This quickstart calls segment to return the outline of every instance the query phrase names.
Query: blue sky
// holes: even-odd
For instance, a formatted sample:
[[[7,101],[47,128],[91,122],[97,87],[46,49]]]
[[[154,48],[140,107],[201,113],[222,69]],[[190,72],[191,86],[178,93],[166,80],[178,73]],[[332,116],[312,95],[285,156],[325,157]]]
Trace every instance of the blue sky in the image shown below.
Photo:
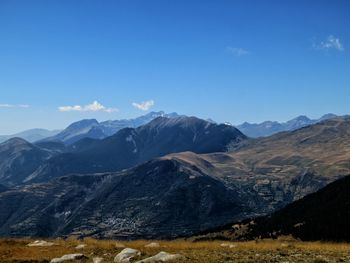
[[[73,121],[85,118],[109,119],[130,118],[146,113],[151,110],[161,110],[213,119],[221,122],[228,121],[237,124],[244,121],[255,122],[266,120],[286,120],[301,114],[316,117],[329,112],[340,114],[350,113],[350,2],[346,0],[275,1],[225,0],[158,0],[93,1],[85,0],[29,1],[1,0],[0,8],[0,135],[35,127],[40,127],[52,129],[64,127]]]

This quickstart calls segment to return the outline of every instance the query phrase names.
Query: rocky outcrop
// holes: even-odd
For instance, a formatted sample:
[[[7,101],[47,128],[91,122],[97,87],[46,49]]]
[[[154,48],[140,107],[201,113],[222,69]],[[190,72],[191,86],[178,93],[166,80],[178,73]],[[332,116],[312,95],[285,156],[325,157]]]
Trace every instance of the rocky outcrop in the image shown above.
[[[114,262],[124,263],[126,262],[130,262],[130,260],[136,257],[141,255],[141,252],[138,250],[130,248],[125,248],[114,258]]]

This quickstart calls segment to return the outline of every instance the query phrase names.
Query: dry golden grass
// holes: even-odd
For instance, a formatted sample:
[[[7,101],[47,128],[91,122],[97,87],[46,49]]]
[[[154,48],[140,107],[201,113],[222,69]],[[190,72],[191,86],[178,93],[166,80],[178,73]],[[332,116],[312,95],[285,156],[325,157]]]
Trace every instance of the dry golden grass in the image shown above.
[[[156,254],[161,251],[166,251],[170,253],[179,253],[185,256],[186,260],[180,262],[271,262],[345,262],[350,262],[350,244],[342,243],[300,242],[292,240],[263,240],[259,241],[235,242],[212,241],[194,242],[184,240],[164,241],[149,241],[145,240],[129,241],[97,240],[88,238],[83,240],[49,240],[56,245],[49,247],[29,247],[26,245],[34,240],[24,239],[6,239],[0,240],[0,263],[19,262],[42,262],[40,263],[48,262],[53,258],[72,253],[83,253],[88,259],[74,262],[92,262],[92,257],[100,257],[104,258],[104,262],[113,262],[114,257],[123,249],[119,247],[116,247],[116,243],[122,244],[126,247],[138,249],[143,253],[138,259],[145,258]],[[144,247],[151,242],[158,242],[161,247],[151,248]],[[75,247],[79,244],[86,244],[85,248],[78,250]]]

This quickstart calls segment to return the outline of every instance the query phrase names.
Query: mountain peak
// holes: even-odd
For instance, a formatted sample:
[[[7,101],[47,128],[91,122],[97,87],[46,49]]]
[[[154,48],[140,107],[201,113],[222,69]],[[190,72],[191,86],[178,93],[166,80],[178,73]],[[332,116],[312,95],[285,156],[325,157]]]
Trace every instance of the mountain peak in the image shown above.
[[[324,115],[319,119],[322,120],[326,120],[338,117],[338,116],[332,113],[329,113]]]
[[[96,125],[98,125],[98,121],[95,119],[85,119],[78,121],[71,124],[67,127],[67,129],[72,128],[72,129],[86,127]]]
[[[299,121],[307,122],[311,120],[310,118],[309,118],[305,115],[302,115],[298,116],[295,118],[287,122],[288,124],[288,122]]]

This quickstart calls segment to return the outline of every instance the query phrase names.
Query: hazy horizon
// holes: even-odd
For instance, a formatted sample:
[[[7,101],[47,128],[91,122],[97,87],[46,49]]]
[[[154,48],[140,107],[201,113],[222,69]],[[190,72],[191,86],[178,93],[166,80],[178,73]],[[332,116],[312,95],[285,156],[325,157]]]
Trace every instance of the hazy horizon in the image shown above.
[[[292,117],[292,118],[284,120],[279,120],[267,119],[263,121],[259,122],[256,122],[244,121],[240,123],[232,123],[228,121],[220,122],[217,123],[229,123],[235,126],[241,125],[245,122],[247,122],[251,124],[259,124],[265,121],[270,121],[275,122],[284,123],[293,119],[301,116],[305,116],[312,120],[314,119],[318,119],[327,114],[334,114],[340,116],[349,115],[347,114],[336,114],[332,112],[333,113],[325,113],[318,116],[311,116],[304,114]],[[0,133],[0,137],[2,135],[11,135],[19,133],[24,131],[36,129],[44,129],[52,131],[60,131],[66,128],[71,124],[80,121],[85,119],[76,119],[71,122],[69,122],[64,126],[56,128],[52,128],[52,129],[45,127],[33,127],[21,130],[16,131],[11,133]],[[121,120],[124,118],[108,119],[87,118],[84,118],[87,119],[95,119],[99,122],[102,122],[112,120]],[[158,111],[150,111],[134,117],[135,118],[140,117],[152,112],[160,112]],[[209,119],[214,121],[217,122],[217,121],[209,117],[207,118],[203,118],[201,119],[209,120]],[[198,116],[182,114],[177,112],[180,115],[182,115],[198,117]],[[169,112],[164,112],[167,113],[171,113]],[[134,118],[129,118],[132,119]]]

